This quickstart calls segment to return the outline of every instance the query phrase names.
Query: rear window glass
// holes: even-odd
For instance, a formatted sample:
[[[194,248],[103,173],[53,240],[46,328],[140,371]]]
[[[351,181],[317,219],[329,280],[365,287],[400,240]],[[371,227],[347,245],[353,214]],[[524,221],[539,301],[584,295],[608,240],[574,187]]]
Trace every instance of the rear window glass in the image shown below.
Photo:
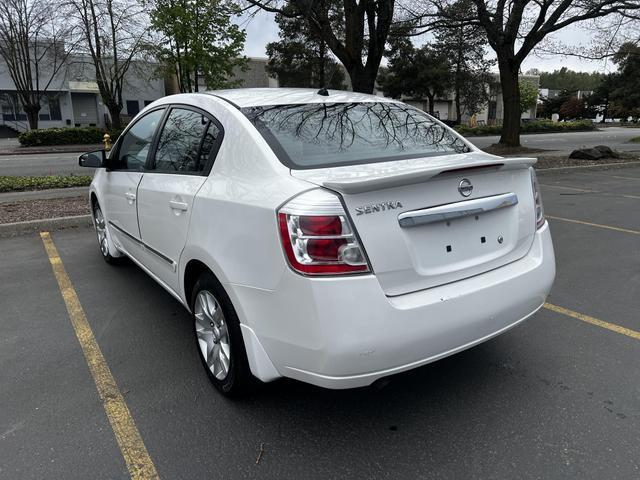
[[[372,102],[368,103],[321,103],[248,107],[241,110],[263,136],[283,164],[294,169],[322,168],[347,165],[379,162],[465,152],[470,150],[463,141],[421,110],[401,103]]]

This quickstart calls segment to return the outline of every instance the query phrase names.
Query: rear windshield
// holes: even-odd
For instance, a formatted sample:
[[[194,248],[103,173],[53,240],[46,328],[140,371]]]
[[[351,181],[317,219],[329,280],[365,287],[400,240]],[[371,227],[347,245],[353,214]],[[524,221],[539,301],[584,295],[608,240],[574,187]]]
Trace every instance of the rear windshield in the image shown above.
[[[246,107],[241,110],[263,136],[283,164],[294,169],[324,168],[338,166],[379,162],[465,152],[470,151],[464,142],[425,113],[413,107],[399,103],[374,102],[370,103],[323,103]]]

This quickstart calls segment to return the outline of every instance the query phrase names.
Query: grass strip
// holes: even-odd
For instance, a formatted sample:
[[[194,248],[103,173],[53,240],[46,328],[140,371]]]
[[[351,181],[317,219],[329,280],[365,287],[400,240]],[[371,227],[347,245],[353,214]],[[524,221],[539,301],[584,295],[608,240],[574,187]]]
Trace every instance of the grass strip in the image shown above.
[[[91,183],[93,177],[86,175],[52,175],[50,176],[0,176],[0,192],[26,191],[76,187],[87,186]]]

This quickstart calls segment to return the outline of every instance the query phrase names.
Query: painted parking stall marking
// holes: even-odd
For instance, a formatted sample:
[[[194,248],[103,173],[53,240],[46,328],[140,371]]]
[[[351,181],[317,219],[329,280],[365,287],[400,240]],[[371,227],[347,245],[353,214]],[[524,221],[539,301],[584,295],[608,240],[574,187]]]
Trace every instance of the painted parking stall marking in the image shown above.
[[[65,269],[56,247],[48,232],[41,232],[41,237],[77,338],[80,344],[100,397],[132,480],[160,479],[146,448],[129,410],[94,336],[76,292]]]
[[[544,308],[582,321],[629,337],[640,341],[640,332],[608,322],[559,306],[546,302]]]
[[[640,231],[636,230],[623,228],[589,222],[581,220],[567,218],[548,215],[544,214],[546,218],[554,220],[567,222],[605,229],[619,232],[632,234],[636,235],[640,235]]]

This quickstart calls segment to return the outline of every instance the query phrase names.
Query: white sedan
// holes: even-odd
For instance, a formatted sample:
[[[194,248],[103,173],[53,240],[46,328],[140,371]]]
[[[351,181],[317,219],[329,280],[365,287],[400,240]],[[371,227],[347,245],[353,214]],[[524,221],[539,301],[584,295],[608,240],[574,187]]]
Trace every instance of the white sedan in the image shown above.
[[[528,318],[542,306],[554,280],[556,261],[531,158],[499,158],[478,150],[452,130],[420,110],[394,100],[350,92],[302,89],[241,89],[164,97],[145,108],[128,126],[107,156],[102,150],[81,155],[80,165],[99,168],[89,190],[99,247],[106,262],[115,263],[126,255],[193,313],[196,344],[212,382],[223,394],[239,394],[257,382],[287,377],[330,388],[365,387],[378,379],[432,362],[492,338]]]

